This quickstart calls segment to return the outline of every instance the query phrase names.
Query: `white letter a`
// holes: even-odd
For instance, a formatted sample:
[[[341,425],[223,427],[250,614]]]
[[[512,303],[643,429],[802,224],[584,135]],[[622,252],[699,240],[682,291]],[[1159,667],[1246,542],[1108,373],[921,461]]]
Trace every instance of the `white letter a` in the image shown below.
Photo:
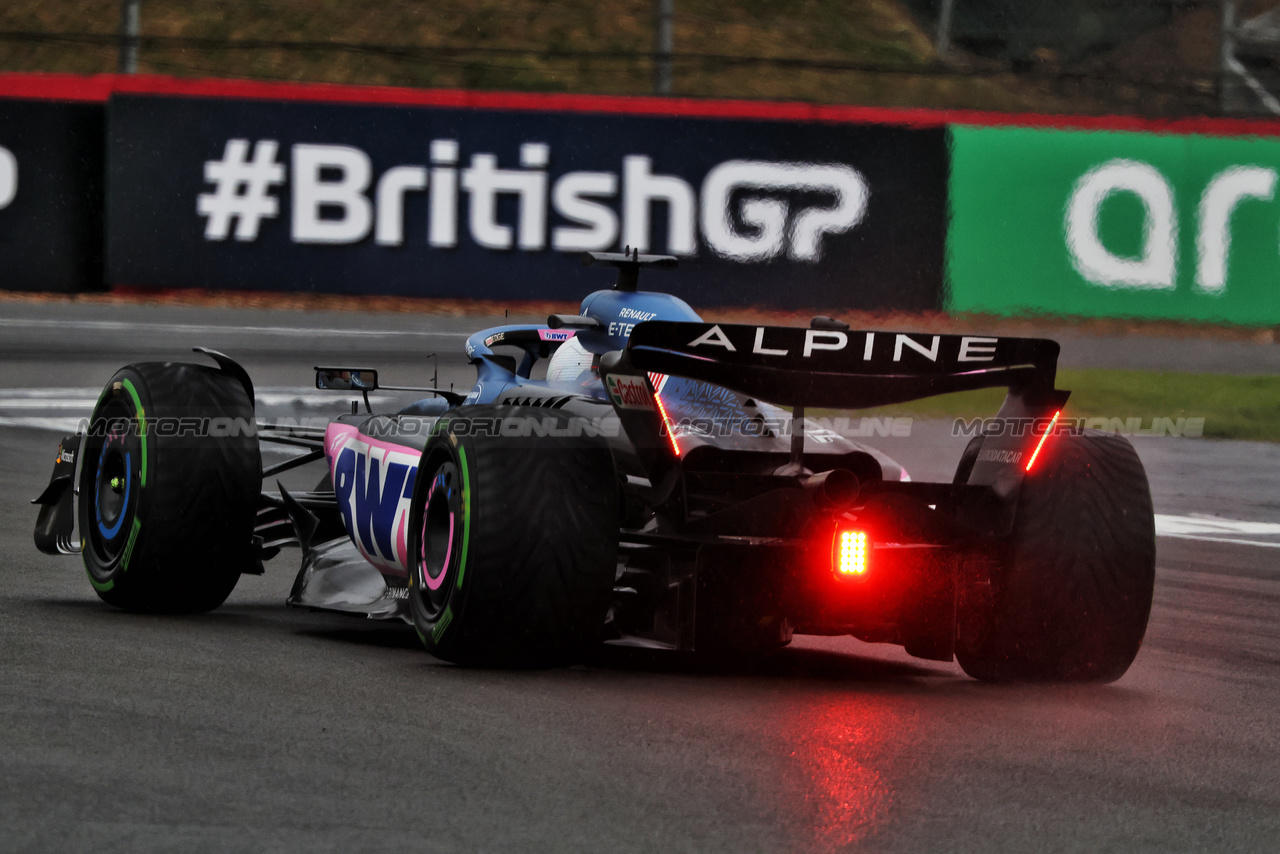
[[[712,327],[703,334],[688,344],[689,347],[695,347],[705,345],[721,346],[732,352],[736,352],[736,348],[732,344],[717,324]]]

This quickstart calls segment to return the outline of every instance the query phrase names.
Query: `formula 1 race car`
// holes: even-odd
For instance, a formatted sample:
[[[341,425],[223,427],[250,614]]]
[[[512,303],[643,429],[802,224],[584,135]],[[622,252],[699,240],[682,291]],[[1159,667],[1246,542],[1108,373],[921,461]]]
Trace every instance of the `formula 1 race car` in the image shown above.
[[[477,380],[466,395],[440,389],[395,413],[372,414],[367,394],[380,388],[375,370],[350,366],[316,368],[316,386],[364,397],[366,412],[343,414],[323,427],[255,422],[253,382],[233,359],[197,347],[217,364],[145,363],[123,367],[107,382],[84,433],[64,438],[49,486],[40,497],[35,542],[46,553],[79,553],[100,598],[127,611],[195,612],[218,608],[243,574],[256,574],[283,546],[300,546],[303,558],[288,604],[410,622],[429,651],[448,661],[481,666],[541,666],[573,661],[599,643],[702,652],[767,650],[786,644],[795,632],[900,644],[915,657],[958,662],[973,677],[989,680],[1111,681],[1125,673],[1141,645],[1152,601],[1155,547],[1153,506],[1143,466],[1123,437],[1057,428],[1068,392],[1054,389],[1058,344],[1047,340],[853,330],[823,316],[804,328],[707,323],[676,296],[636,290],[640,269],[676,266],[669,257],[594,253],[587,260],[619,267],[617,284],[587,296],[578,315],[552,315],[545,325],[509,325],[476,332],[465,343]],[[814,412],[869,407],[989,386],[1009,389],[1004,405],[968,443],[950,483],[912,482],[897,462],[815,419]],[[315,489],[262,491],[263,480],[322,459],[329,470]],[[297,446],[298,455],[263,470],[259,441]]]

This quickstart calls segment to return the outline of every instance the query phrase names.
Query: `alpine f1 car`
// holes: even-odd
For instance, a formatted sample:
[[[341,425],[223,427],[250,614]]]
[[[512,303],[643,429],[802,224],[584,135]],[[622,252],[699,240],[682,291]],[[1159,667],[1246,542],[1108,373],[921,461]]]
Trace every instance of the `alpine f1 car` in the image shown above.
[[[786,644],[796,632],[900,644],[915,657],[958,662],[969,675],[986,680],[1111,681],[1125,673],[1141,645],[1152,601],[1155,547],[1153,507],[1143,466],[1123,437],[1055,429],[1068,392],[1054,388],[1058,345],[1048,340],[854,330],[825,316],[802,328],[708,323],[674,295],[636,290],[642,267],[674,267],[674,257],[592,254],[588,260],[619,267],[617,284],[586,297],[578,315],[552,315],[545,325],[509,325],[476,332],[465,344],[477,381],[466,394],[440,390],[397,412],[372,414],[367,393],[380,388],[375,370],[350,366],[316,368],[316,385],[365,400],[323,427],[256,423],[252,380],[232,358],[201,349],[216,365],[153,362],[124,366],[107,383],[84,432],[63,439],[49,486],[40,497],[35,542],[46,553],[81,553],[91,585],[106,603],[135,612],[199,612],[219,607],[237,583],[287,546],[301,547],[302,561],[288,604],[411,622],[428,651],[448,661],[481,666],[538,666],[569,662],[599,643],[694,651],[764,650]],[[963,451],[951,483],[914,482],[886,455],[819,424],[815,410],[856,409],[987,387],[1008,388],[1003,406]],[[322,461],[329,470],[313,491],[262,490],[284,470]],[[297,446],[297,456],[263,469],[261,441]]]

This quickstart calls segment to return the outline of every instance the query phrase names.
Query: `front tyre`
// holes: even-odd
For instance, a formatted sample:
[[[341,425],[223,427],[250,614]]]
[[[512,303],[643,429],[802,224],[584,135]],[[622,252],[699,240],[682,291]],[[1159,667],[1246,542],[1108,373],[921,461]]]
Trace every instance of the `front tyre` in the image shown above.
[[[615,575],[619,513],[618,493],[611,452],[602,439],[573,434],[570,417],[561,412],[527,407],[473,406],[446,414],[422,454],[409,519],[409,603],[415,626],[426,648],[441,659],[476,666],[548,666],[572,661],[600,638]]]
[[[1155,570],[1154,515],[1147,478],[1137,454],[1125,437],[1088,433],[1051,437],[1038,467],[1021,484],[1014,527],[1004,555],[996,561],[988,583],[962,585],[958,613],[956,657],[966,673],[978,679],[1001,681],[1112,682],[1124,674],[1136,656],[1144,636],[1152,601]]]
[[[261,460],[254,424],[253,403],[239,380],[215,368],[185,363],[140,363],[120,369],[107,384],[93,412],[81,452],[79,523],[87,574],[100,599],[129,611],[176,613],[202,612],[218,607],[231,592],[242,572],[255,566],[252,545],[254,519],[261,486]]]

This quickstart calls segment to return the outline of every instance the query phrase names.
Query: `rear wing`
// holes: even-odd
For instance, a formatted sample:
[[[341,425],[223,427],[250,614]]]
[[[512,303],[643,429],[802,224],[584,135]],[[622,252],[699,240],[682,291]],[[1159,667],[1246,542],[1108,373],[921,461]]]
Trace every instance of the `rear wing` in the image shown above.
[[[1059,344],[1043,339],[725,324],[652,321],[636,325],[627,344],[627,360],[634,369],[704,381],[779,405],[795,407],[860,408],[898,403],[947,393],[1003,386],[1032,406],[1061,405],[1054,390]]]
[[[974,464],[965,481],[971,485],[991,485],[1007,499],[1021,480],[1037,434],[1051,428],[1071,392],[1054,388],[1059,345],[1052,340],[986,336],[851,330],[826,319],[810,328],[658,321],[642,322],[633,329],[626,350],[605,355],[600,362],[601,374],[623,425],[634,444],[643,465],[661,477],[680,461],[681,450],[667,440],[672,428],[656,390],[663,374],[698,380],[791,409],[797,426],[791,432],[789,467],[800,470],[804,456],[803,417],[806,407],[853,409],[895,404],[941,394],[986,388],[1008,388],[1008,394],[994,418],[984,419],[973,443]]]

